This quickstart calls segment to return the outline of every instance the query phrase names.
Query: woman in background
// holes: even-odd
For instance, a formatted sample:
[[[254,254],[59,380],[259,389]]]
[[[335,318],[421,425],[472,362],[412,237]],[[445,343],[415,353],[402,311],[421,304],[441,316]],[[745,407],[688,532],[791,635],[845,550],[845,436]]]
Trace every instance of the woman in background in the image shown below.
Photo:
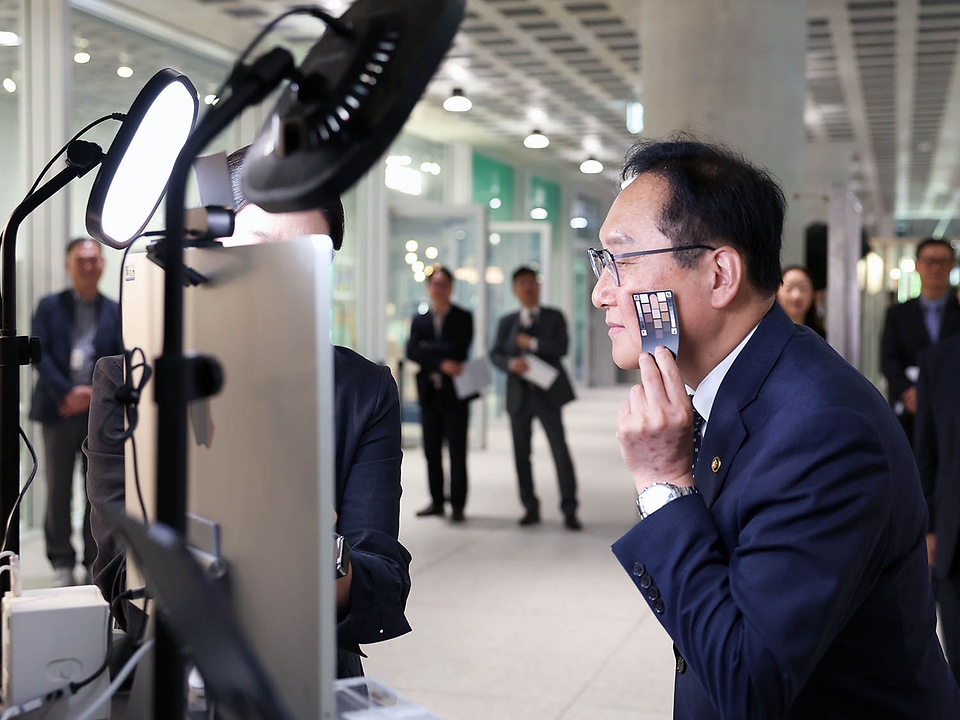
[[[816,305],[813,280],[804,266],[796,265],[785,267],[782,273],[782,283],[777,294],[777,300],[790,318],[795,324],[808,326],[825,339],[825,330]]]

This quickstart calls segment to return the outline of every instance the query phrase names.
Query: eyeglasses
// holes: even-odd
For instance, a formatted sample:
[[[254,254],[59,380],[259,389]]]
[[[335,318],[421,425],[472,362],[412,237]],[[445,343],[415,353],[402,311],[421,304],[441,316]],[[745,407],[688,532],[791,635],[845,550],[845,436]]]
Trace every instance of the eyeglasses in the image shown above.
[[[619,274],[617,260],[633,257],[663,253],[693,250],[715,250],[716,248],[704,245],[687,245],[649,250],[615,254],[606,249],[589,248],[587,252],[593,270],[597,279],[601,278],[603,271],[610,269],[615,278],[617,287],[622,286]]]

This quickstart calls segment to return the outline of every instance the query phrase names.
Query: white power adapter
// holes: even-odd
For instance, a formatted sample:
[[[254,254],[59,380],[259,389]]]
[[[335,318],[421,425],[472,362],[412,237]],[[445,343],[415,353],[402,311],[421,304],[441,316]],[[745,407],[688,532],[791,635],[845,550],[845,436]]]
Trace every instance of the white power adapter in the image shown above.
[[[88,585],[84,586],[24,591],[19,597],[9,593],[2,599],[3,649],[2,690],[7,707],[18,705],[66,687],[72,682],[79,682],[90,676],[102,666],[107,653],[109,609],[98,588]],[[56,720],[67,720],[108,688],[110,683],[109,672],[105,670],[100,676],[74,694],[22,716]],[[93,720],[107,720],[110,716],[110,703],[105,703]]]

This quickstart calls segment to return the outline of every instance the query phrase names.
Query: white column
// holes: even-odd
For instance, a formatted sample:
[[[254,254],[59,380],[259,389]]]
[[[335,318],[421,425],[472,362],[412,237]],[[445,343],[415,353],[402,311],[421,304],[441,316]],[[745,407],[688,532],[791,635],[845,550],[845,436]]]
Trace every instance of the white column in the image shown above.
[[[693,131],[703,138],[723,143],[743,153],[747,159],[768,169],[780,180],[788,201],[787,224],[784,231],[784,261],[800,261],[803,256],[803,205],[792,197],[803,191],[805,63],[807,0],[644,0],[641,11],[642,96],[645,112],[644,136],[658,138],[680,131]]]
[[[388,194],[383,181],[385,166],[382,158],[362,179],[357,186],[358,200],[358,215],[356,219],[357,261],[357,313],[358,325],[357,330],[358,352],[376,362],[386,361],[386,332],[385,309],[387,301],[388,274],[386,245],[389,239]]]

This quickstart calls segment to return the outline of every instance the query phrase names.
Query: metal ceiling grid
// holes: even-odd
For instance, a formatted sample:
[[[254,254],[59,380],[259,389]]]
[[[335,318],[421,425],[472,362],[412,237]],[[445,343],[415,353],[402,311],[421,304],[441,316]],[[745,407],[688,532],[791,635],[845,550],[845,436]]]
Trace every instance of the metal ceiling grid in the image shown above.
[[[808,0],[805,121],[808,143],[854,150],[848,178],[856,183],[869,223],[889,212],[904,222],[904,227],[932,230],[960,213],[960,41],[960,0]],[[450,53],[425,94],[424,106],[437,109],[454,87],[462,87],[475,105],[465,116],[436,112],[432,117],[456,137],[507,153],[525,153],[520,141],[537,125],[551,138],[551,146],[539,156],[577,164],[589,154],[597,155],[611,170],[635,138],[625,130],[624,106],[640,94],[639,6],[635,0],[468,0],[466,18]],[[140,86],[118,78],[110,67],[125,52],[140,79],[170,62],[167,46],[92,26],[84,27],[81,20],[76,27],[98,51],[88,66],[75,66],[80,117],[117,102],[118,83]],[[288,0],[175,0],[204,5],[258,29],[290,7]],[[312,45],[321,31],[317,20],[308,17],[285,20],[276,35],[301,53]],[[199,57],[179,68],[198,78],[222,77]],[[0,23],[18,23],[18,0],[0,0]],[[0,48],[0,74],[16,65],[17,49]],[[319,0],[331,13],[341,14],[349,0]],[[808,167],[807,186],[829,184]],[[209,92],[210,81],[203,80],[200,93]]]
[[[895,0],[847,3],[854,52],[859,72],[861,90],[882,203],[885,208],[893,208],[897,166],[895,90],[896,32]]]

